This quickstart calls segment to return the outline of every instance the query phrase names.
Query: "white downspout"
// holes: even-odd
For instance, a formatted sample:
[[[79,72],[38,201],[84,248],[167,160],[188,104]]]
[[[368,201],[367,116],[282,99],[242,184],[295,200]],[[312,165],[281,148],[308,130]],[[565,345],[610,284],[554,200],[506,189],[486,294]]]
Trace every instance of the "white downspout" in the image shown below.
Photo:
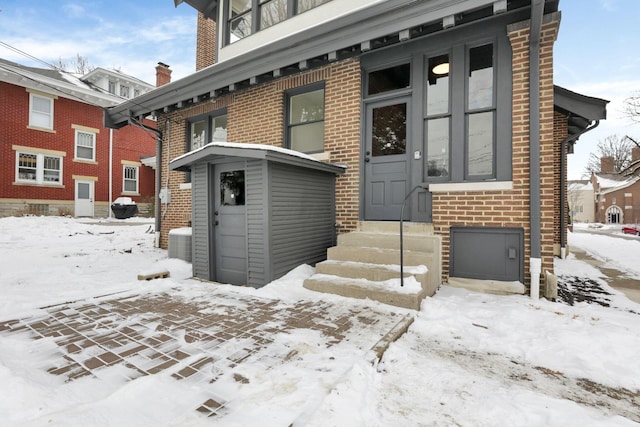
[[[113,130],[111,127],[109,130],[109,183],[108,208],[107,206],[108,214],[108,218],[111,219],[112,217],[111,204],[112,206],[113,182]]]

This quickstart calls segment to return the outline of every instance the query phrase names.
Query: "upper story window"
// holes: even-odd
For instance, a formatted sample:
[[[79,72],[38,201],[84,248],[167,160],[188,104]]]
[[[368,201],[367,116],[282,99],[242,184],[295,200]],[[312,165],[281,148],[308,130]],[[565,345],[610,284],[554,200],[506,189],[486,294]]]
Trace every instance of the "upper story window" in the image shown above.
[[[112,94],[116,94],[116,82],[111,80],[109,80],[108,83],[108,92]]]
[[[138,97],[141,93],[139,89],[134,89],[134,97]]]
[[[16,151],[16,182],[30,183],[44,185],[60,185],[62,182],[62,157],[47,154],[26,152]]]
[[[42,96],[32,93],[30,93],[30,101],[29,126],[45,129],[53,130],[53,122],[54,100],[53,98]]]
[[[256,32],[270,27],[295,15],[314,8],[331,0],[225,0],[226,32],[226,44],[233,43]]]
[[[125,98],[129,98],[130,96],[130,88],[127,86],[120,85],[120,96]]]
[[[95,161],[95,151],[96,135],[95,133],[78,130],[76,130],[75,135],[75,159],[93,161]]]
[[[316,153],[324,151],[324,109],[325,105],[324,88],[324,83],[294,89],[286,93],[286,126],[285,145],[294,150],[306,153]]]
[[[218,141],[227,142],[227,119],[226,110],[219,110],[204,116],[200,116],[189,121],[189,134],[187,151],[191,151],[199,148],[211,142]]]

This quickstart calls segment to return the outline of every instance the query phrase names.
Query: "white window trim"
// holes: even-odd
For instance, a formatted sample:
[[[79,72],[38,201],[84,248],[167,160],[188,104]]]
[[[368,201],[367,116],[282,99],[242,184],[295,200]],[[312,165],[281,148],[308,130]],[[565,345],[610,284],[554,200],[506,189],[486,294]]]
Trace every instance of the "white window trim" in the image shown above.
[[[63,164],[64,158],[63,156],[49,153],[31,152],[29,149],[24,151],[16,151],[15,170],[15,183],[48,186],[54,186],[59,187],[63,186]],[[21,154],[32,155],[36,155],[36,180],[26,179],[21,179],[19,176],[19,160]],[[48,157],[58,158],[60,162],[59,175],[61,179],[57,182],[49,182],[44,180],[44,160],[45,156]]]
[[[122,194],[128,194],[135,195],[139,194],[139,189],[140,167],[137,165],[123,164],[123,168]],[[135,191],[126,190],[126,181],[134,181],[126,178],[126,168],[131,168],[135,169],[136,173],[136,180],[135,178],[136,187]]]
[[[90,162],[96,162],[96,148],[97,142],[96,144],[97,138],[95,132],[91,132],[83,129],[75,129],[74,157],[74,160]],[[80,158],[78,155],[78,135],[80,132],[92,136],[93,141],[92,152],[92,158]]]
[[[33,93],[29,93],[29,127],[39,129],[53,130],[54,104],[54,98],[40,95]],[[33,105],[35,97],[36,98],[47,101],[50,105],[50,111],[48,119],[48,125],[43,127],[44,126],[39,126],[33,123],[33,112],[34,114]],[[38,112],[38,114],[45,114]]]

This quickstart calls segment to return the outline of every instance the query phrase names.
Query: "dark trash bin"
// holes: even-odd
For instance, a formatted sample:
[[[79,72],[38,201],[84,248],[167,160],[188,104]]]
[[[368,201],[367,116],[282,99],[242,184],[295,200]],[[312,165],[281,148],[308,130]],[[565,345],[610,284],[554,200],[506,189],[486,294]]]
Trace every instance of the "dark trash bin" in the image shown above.
[[[138,207],[136,203],[130,198],[119,197],[121,198],[116,199],[112,205],[111,204],[111,209],[114,214],[116,219],[126,219],[132,217],[138,213]]]

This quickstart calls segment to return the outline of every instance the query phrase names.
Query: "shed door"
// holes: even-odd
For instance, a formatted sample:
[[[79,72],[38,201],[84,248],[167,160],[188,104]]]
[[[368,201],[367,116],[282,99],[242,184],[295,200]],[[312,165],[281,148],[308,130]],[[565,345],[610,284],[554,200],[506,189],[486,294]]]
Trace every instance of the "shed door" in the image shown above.
[[[407,151],[408,109],[410,97],[402,97],[367,105],[366,117],[367,123],[365,138],[365,150],[364,183],[365,187],[364,214],[365,220],[399,220],[403,201],[407,192],[408,172]]]
[[[215,280],[218,282],[239,285],[247,284],[247,255],[246,232],[245,194],[245,174],[244,163],[233,163],[235,164],[216,165],[215,169],[214,196],[214,234],[215,242],[216,274]]]

